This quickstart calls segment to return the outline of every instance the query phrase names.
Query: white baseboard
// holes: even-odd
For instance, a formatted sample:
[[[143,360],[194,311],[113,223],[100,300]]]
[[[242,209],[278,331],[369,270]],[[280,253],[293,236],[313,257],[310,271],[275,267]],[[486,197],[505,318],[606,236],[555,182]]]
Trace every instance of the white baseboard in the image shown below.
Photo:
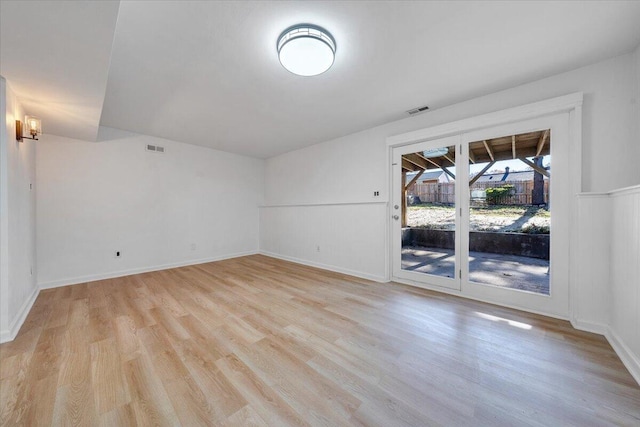
[[[582,321],[577,319],[572,319],[571,323],[573,327],[579,330],[595,333],[600,335],[604,335],[611,346],[635,380],[640,386],[640,358],[634,354],[619,336],[607,325],[599,323]]]
[[[292,262],[299,264],[318,268],[348,275],[382,283],[390,282],[389,280],[383,276],[379,276],[343,268],[297,258],[261,250],[260,254],[274,258]]]
[[[47,289],[54,288],[81,283],[120,277],[137,274],[187,266],[235,258],[245,256],[258,254],[257,250],[237,253],[229,254],[206,258],[159,265],[118,271],[98,274],[71,278],[67,278],[58,280],[40,283],[38,285],[40,289]]]
[[[634,354],[611,328],[609,327],[605,336],[612,347],[630,373],[640,386],[640,360],[637,355]]]
[[[577,319],[573,318],[571,321],[572,326],[576,329],[583,331],[597,334],[606,336],[608,332],[609,328],[606,324],[603,324],[595,322],[591,322]]]
[[[0,344],[14,340],[18,333],[32,307],[39,293],[39,289],[36,285],[33,290],[31,294],[28,298],[23,304],[20,308],[16,316],[11,323],[8,329],[0,331]]]

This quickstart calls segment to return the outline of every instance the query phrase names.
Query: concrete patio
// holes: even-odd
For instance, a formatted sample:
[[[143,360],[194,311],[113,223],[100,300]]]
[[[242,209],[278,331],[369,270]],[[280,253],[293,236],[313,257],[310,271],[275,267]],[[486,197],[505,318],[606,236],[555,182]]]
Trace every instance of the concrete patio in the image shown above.
[[[549,261],[540,259],[511,255],[477,252],[470,252],[470,278],[473,282],[549,295]],[[402,250],[402,269],[446,277],[454,277],[454,251],[449,249],[433,248],[414,246],[404,246]]]

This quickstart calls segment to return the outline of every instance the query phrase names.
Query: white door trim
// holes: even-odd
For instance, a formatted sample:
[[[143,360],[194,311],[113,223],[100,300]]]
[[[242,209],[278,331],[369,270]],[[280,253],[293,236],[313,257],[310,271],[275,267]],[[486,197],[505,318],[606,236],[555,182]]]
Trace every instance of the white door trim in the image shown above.
[[[539,117],[564,112],[581,112],[583,100],[583,92],[575,93],[538,102],[472,117],[440,125],[388,137],[386,138],[387,146],[395,147],[466,132]],[[573,119],[577,121],[576,123],[581,125],[582,115],[578,114]],[[581,140],[581,133],[577,135]]]
[[[573,218],[577,218],[577,207],[576,198],[578,194],[582,192],[582,115],[583,93],[579,92],[538,102],[485,114],[440,125],[388,137],[386,140],[388,165],[387,170],[390,191],[392,187],[392,152],[393,148],[487,128],[561,113],[569,113],[569,149],[573,157],[579,160],[575,164],[570,177],[570,182],[572,198],[570,210]],[[576,251],[570,249],[569,260],[569,314],[571,321],[575,322],[574,315],[577,311],[576,302],[576,285],[575,281],[577,264]],[[577,221],[571,221],[570,238],[570,248],[575,248],[577,243]],[[457,291],[446,290],[433,286],[433,290],[469,297]],[[387,226],[387,243],[392,241],[390,233],[392,226]],[[391,213],[389,207],[388,224],[392,222]],[[392,256],[388,243],[388,260]],[[402,281],[407,284],[416,285],[412,283]],[[392,280],[392,269],[389,269]]]

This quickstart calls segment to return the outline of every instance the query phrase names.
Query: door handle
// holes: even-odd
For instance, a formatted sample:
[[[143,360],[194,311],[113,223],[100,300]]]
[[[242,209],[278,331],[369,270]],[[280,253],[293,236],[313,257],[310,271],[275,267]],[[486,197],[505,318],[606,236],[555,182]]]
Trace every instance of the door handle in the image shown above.
[[[399,218],[399,216],[398,215],[394,215],[393,218],[393,219],[397,221]]]
[[[399,209],[399,206],[398,205],[394,205],[394,209],[397,209],[395,210]]]

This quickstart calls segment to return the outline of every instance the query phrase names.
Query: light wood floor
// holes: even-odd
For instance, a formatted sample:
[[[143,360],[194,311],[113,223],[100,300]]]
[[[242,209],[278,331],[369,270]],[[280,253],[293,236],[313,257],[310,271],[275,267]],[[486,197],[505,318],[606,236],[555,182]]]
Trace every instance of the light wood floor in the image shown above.
[[[470,426],[502,425],[570,426],[640,425],[640,389],[603,337],[574,330],[565,322],[395,284],[380,284],[255,255],[231,260],[70,286],[41,292],[16,341],[0,345],[0,424],[5,425],[239,425],[283,426],[288,425],[422,425]]]

